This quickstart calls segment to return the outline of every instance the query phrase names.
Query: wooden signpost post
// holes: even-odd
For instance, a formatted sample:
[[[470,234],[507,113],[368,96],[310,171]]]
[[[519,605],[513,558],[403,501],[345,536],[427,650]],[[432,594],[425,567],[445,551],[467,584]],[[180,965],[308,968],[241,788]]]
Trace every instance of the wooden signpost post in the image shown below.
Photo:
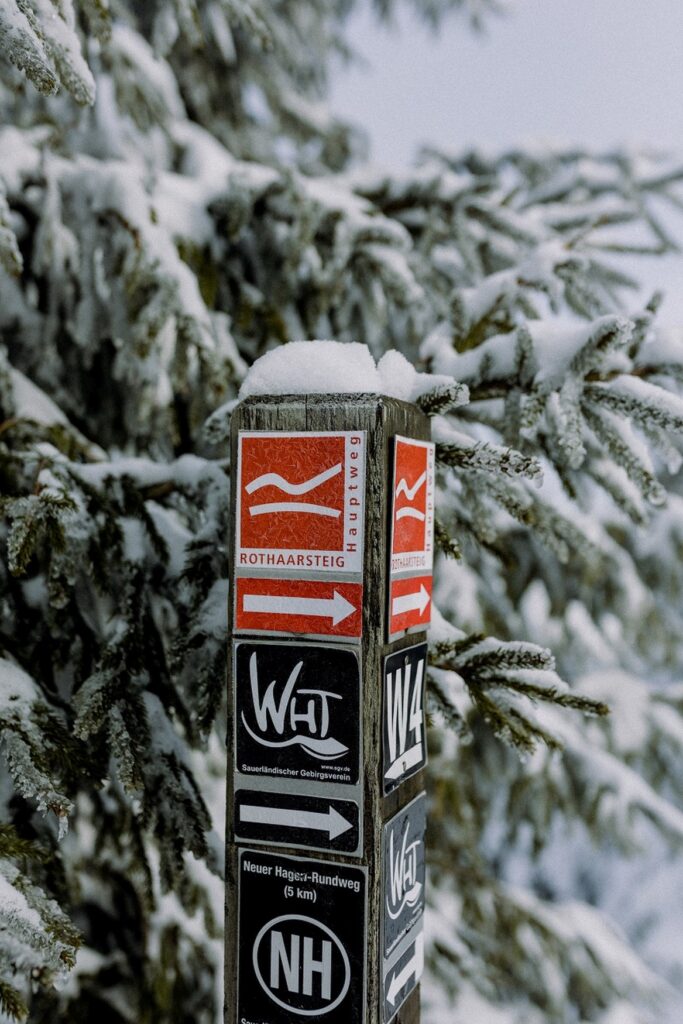
[[[290,1024],[307,1021],[339,1024],[417,1024],[424,949],[422,928],[425,884],[423,769],[426,763],[424,688],[427,662],[426,631],[431,611],[434,498],[434,454],[427,417],[412,405],[374,394],[252,397],[237,407],[232,420],[233,476],[230,603],[229,742],[226,915],[226,1024]]]

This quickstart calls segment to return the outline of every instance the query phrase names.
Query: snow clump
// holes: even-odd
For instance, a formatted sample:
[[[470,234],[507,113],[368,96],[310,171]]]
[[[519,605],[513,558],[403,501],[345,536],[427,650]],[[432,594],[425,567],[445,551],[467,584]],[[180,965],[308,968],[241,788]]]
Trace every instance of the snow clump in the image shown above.
[[[270,351],[254,362],[242,384],[239,395],[240,399],[258,395],[289,394],[381,394],[407,401],[415,401],[422,395],[434,389],[454,384],[452,377],[417,372],[412,364],[398,351],[388,351],[376,365],[368,346],[358,343],[347,343],[328,340],[293,341]]]

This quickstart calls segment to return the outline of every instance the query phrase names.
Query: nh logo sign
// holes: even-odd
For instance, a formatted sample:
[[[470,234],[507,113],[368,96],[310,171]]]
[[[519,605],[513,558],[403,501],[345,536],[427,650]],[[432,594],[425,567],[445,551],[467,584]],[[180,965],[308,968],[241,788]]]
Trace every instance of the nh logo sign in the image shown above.
[[[334,1009],[344,998],[349,988],[351,977],[349,958],[340,940],[327,926],[312,918],[301,915],[285,915],[272,920],[261,929],[254,943],[253,963],[256,976],[262,988],[273,1002],[295,1014],[303,1016],[323,1015]]]

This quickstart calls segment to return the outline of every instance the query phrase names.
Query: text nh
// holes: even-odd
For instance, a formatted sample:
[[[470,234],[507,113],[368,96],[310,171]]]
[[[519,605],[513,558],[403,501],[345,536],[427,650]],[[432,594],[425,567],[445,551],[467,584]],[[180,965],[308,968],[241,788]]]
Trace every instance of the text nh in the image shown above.
[[[333,943],[327,939],[319,940],[316,947],[315,940],[309,936],[294,934],[289,935],[289,949],[283,932],[272,930],[271,935],[270,962],[270,975],[269,980],[271,989],[280,989],[284,985],[291,994],[315,995],[323,1001],[330,1001],[332,992]],[[318,989],[314,994],[314,980]]]

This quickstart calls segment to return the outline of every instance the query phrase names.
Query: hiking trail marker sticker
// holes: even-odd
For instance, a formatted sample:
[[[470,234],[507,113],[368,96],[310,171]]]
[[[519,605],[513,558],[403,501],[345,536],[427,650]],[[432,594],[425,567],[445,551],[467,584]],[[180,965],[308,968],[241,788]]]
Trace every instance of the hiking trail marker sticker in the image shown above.
[[[382,909],[383,999],[383,1022],[387,1024],[419,982],[424,966],[423,923],[425,899],[425,857],[426,795],[421,793],[383,827],[382,842],[383,905]]]
[[[424,694],[428,649],[428,644],[420,644],[387,656],[384,661],[382,756],[383,774],[383,791],[385,795],[399,786],[403,781],[423,769],[427,761],[424,707]]]
[[[390,589],[390,604],[389,608],[390,634],[392,639],[408,631],[421,631],[427,629],[431,616],[432,576],[412,576],[404,578],[391,578]]]
[[[421,793],[383,826],[382,859],[384,900],[382,917],[384,958],[388,958],[400,941],[420,920],[424,912],[425,894],[425,859],[426,795]]]
[[[340,581],[238,576],[235,581],[235,628],[237,632],[290,635],[295,634],[318,637],[360,638],[362,626],[362,583]]]
[[[359,846],[359,831],[360,821],[358,804],[352,801],[321,797],[293,791],[294,786],[287,794],[265,790],[237,789],[235,793],[235,811],[234,830],[236,839],[290,847],[299,847],[357,855]]]
[[[420,921],[399,946],[390,960],[384,965],[383,986],[383,1024],[389,1024],[408,997],[418,984],[424,970],[424,934],[422,921]]]
[[[328,1024],[364,1024],[366,1007],[366,902],[367,872],[365,868],[248,850],[239,850],[238,969],[237,1020],[258,1024],[291,1024],[295,1021],[323,1020]]]
[[[365,490],[365,432],[262,432],[240,431],[238,446],[238,486],[236,512],[236,567],[238,572],[253,569],[266,570],[279,576],[282,571],[294,571],[298,576],[325,573],[362,573],[363,563],[364,494]]]
[[[292,781],[312,779],[344,785],[357,785],[360,777],[361,735],[361,693],[359,660],[356,652],[342,647],[310,644],[250,642],[235,643],[234,685],[235,693],[235,766],[238,773],[284,779],[289,787]]]
[[[394,461],[392,481],[392,516],[389,585],[389,638],[393,639],[406,631],[427,628],[431,618],[431,602],[434,535],[434,490],[435,444],[431,442],[396,436],[394,440]]]

